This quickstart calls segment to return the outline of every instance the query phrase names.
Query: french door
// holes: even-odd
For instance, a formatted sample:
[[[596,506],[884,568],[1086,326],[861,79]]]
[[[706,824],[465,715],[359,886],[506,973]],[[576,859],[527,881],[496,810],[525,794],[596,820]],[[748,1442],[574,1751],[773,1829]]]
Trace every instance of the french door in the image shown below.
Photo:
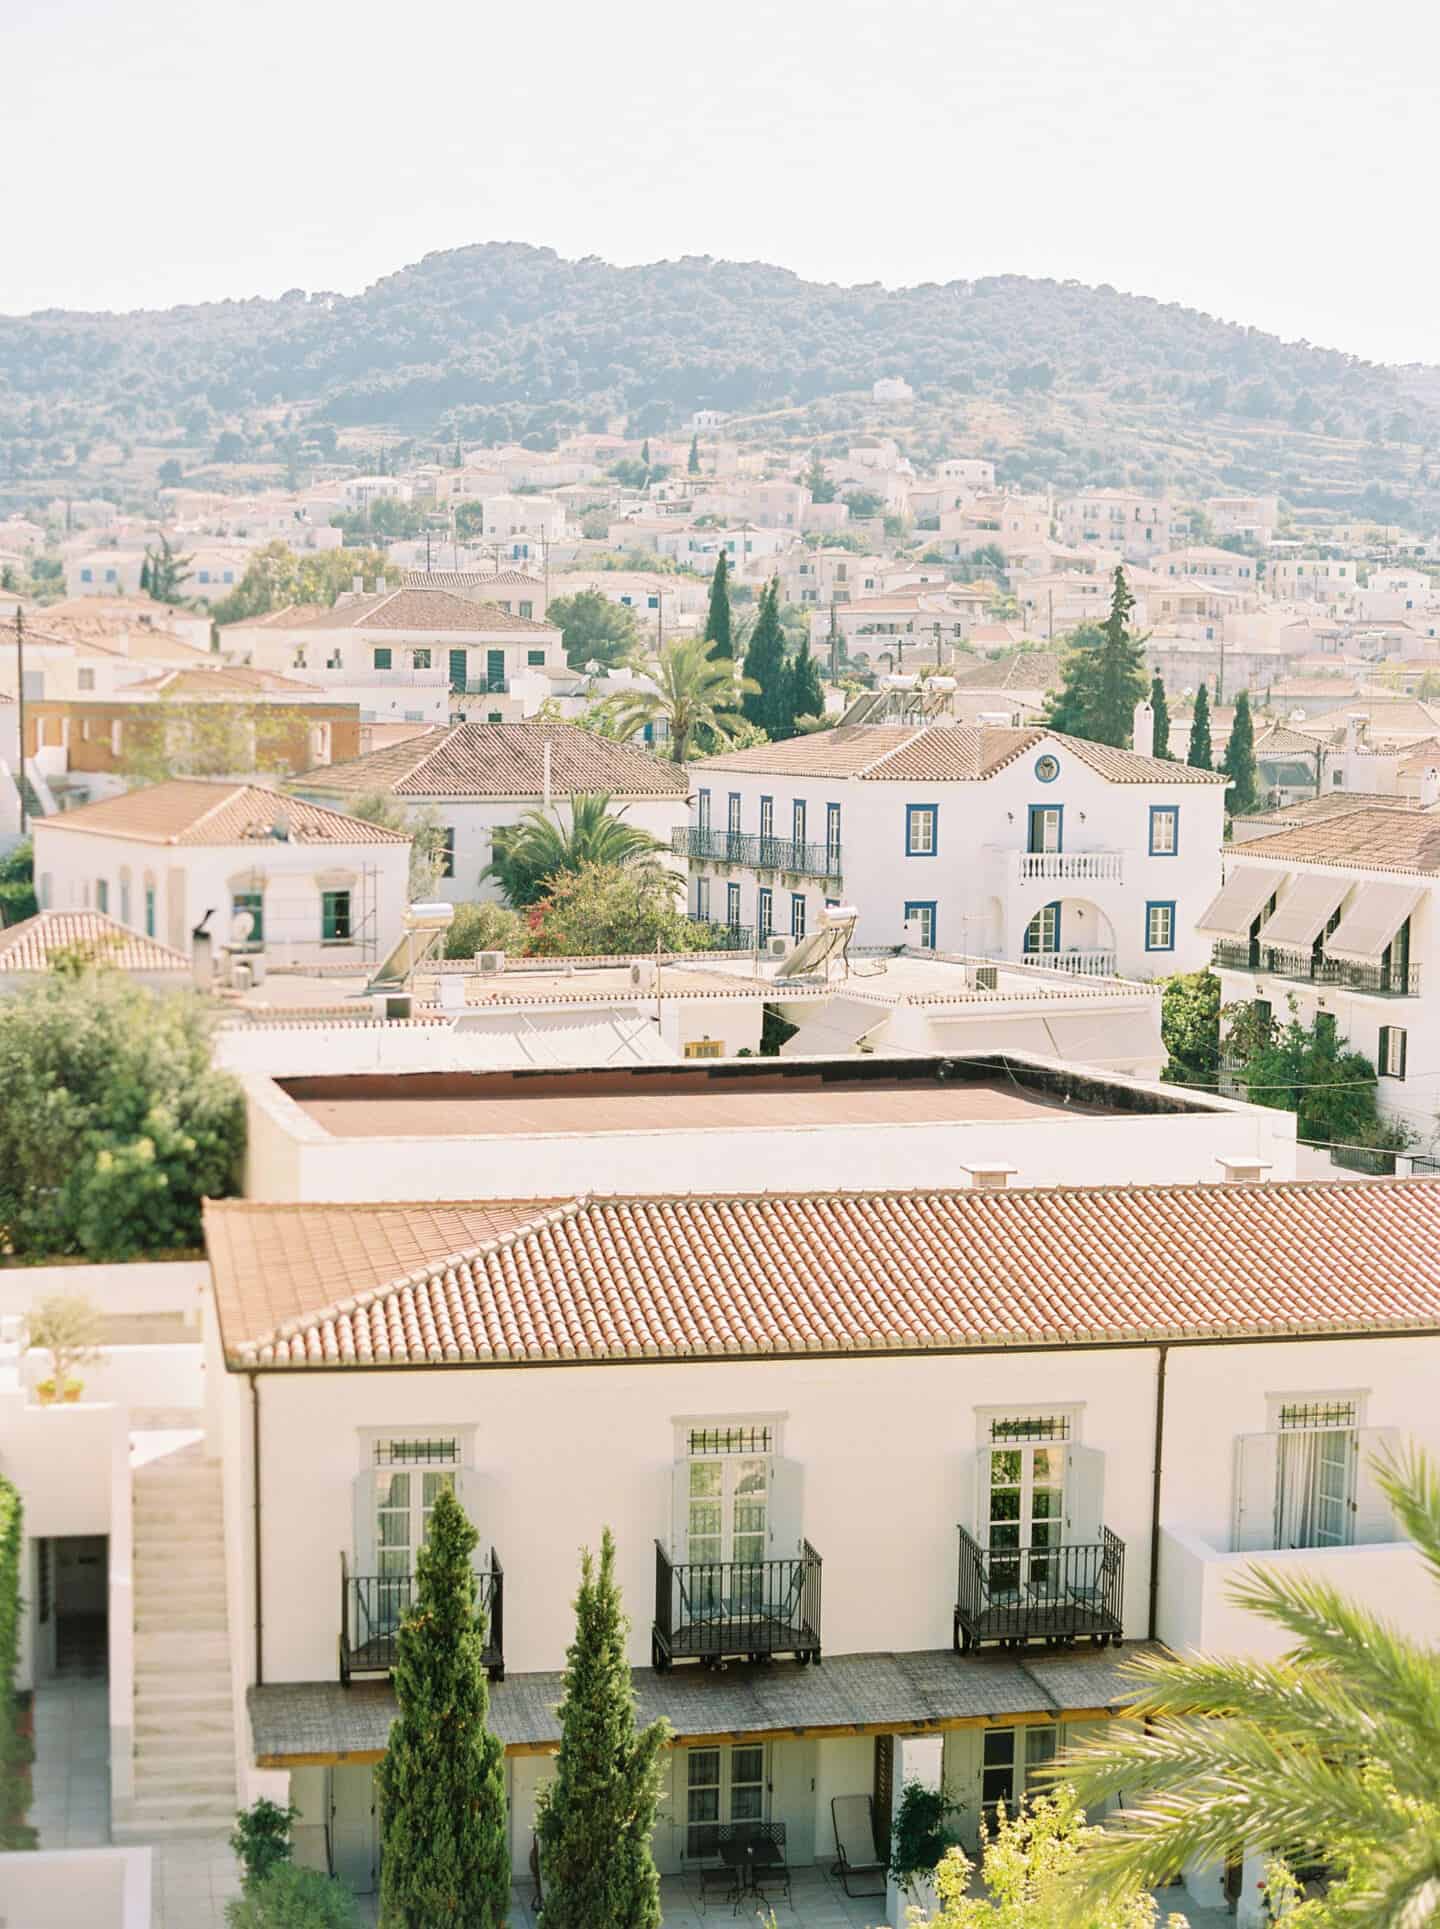
[[[686,1826],[686,1857],[696,1857],[714,1854],[716,1830],[720,1825],[765,1820],[767,1792],[764,1745],[751,1745],[722,1748],[691,1749],[687,1757]]]
[[[691,1574],[691,1599],[714,1606],[723,1601],[740,1610],[757,1608],[764,1595],[764,1574],[760,1564],[766,1559],[769,1522],[770,1463],[767,1456],[730,1455],[691,1459],[688,1464],[687,1561],[701,1571]]]
[[[1030,854],[1058,853],[1061,849],[1062,835],[1062,812],[1059,806],[1031,806],[1029,810],[1027,847]]]
[[[1058,1552],[1063,1536],[1065,1453],[1063,1445],[1015,1445],[990,1450],[987,1528],[992,1599],[999,1595],[1019,1598],[1029,1592],[1052,1593],[1058,1581]]]
[[[409,1606],[417,1551],[424,1542],[433,1508],[441,1492],[455,1490],[455,1472],[412,1468],[379,1470],[376,1479],[375,1541],[377,1565],[376,1608],[377,1631],[388,1631],[397,1626]]]

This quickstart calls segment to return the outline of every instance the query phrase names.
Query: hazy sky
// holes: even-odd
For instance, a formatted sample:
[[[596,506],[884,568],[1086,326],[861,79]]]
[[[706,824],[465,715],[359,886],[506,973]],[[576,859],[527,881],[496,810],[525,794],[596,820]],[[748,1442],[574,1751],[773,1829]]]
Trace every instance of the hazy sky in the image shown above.
[[[490,239],[522,240],[628,263],[692,253],[774,261],[812,278],[897,284],[1008,271],[1103,282],[1379,359],[1440,361],[1440,259],[1433,233],[1440,13],[1428,0],[881,0],[772,0],[768,6],[695,7],[670,0],[536,0],[529,5],[312,0],[0,0],[6,207],[0,254],[0,314],[48,306],[125,308],[305,288],[353,291],[429,251]]]

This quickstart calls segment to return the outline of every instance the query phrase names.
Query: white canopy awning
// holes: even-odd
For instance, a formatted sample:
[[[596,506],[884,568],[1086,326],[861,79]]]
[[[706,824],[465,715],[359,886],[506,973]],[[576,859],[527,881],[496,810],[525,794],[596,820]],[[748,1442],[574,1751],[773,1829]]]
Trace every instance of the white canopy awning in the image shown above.
[[[1377,962],[1419,902],[1425,886],[1403,882],[1375,881],[1362,885],[1325,946],[1327,956],[1351,962]]]
[[[1352,886],[1352,879],[1331,875],[1303,875],[1293,878],[1274,914],[1261,929],[1258,939],[1261,945],[1287,950],[1308,952]]]
[[[1198,921],[1197,930],[1223,937],[1248,938],[1253,922],[1284,880],[1281,873],[1257,866],[1241,864],[1235,868],[1212,903]]]
[[[819,1008],[810,1008],[801,1019],[797,1031],[780,1046],[781,1055],[789,1057],[850,1054],[864,1036],[888,1024],[891,1014],[886,1007],[838,995]]]

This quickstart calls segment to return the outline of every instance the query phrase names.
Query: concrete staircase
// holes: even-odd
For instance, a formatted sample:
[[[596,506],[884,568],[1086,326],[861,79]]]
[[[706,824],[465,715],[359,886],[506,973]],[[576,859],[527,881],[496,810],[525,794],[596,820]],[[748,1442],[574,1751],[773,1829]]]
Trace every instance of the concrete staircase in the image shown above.
[[[135,1657],[134,1796],[115,1803],[111,1834],[118,1840],[216,1832],[232,1825],[236,1809],[235,1753],[223,1544],[223,1508],[220,1464],[205,1459],[202,1439],[136,1467],[133,1481]]]

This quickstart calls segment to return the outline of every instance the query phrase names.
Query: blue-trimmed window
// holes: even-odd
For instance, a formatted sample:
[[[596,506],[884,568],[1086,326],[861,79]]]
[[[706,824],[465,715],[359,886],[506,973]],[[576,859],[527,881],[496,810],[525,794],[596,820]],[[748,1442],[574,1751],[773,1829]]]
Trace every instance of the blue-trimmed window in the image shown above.
[[[759,861],[762,866],[774,866],[777,859],[774,832],[774,800],[772,796],[762,795],[759,801]]]
[[[732,835],[738,834],[741,830],[742,808],[741,793],[728,793],[727,804],[727,832]]]
[[[701,832],[709,831],[711,818],[711,794],[708,788],[701,788],[697,791],[696,804],[696,817],[697,827]]]
[[[1029,805],[1027,828],[1027,852],[1031,854],[1060,853],[1063,848],[1063,805]]]
[[[1178,854],[1179,806],[1171,805],[1151,805],[1149,812],[1149,852],[1151,856],[1170,857]]]
[[[1175,946],[1175,901],[1148,901],[1146,907],[1145,938],[1145,951],[1173,951]]]
[[[757,894],[757,940],[762,943],[773,934],[773,890],[769,887],[761,887]]]
[[[937,901],[906,901],[904,908],[905,923],[917,922],[920,928],[920,944],[922,948],[934,949],[935,943]]]
[[[938,806],[932,804],[906,805],[905,855],[919,857],[934,857],[938,852]]]
[[[798,846],[803,846],[806,841],[806,804],[804,800],[797,799],[792,802],[792,841]]]
[[[695,911],[697,918],[708,921],[710,910],[710,879],[704,875],[696,878],[695,891]]]
[[[806,896],[802,893],[791,893],[790,936],[798,942],[806,936]]]
[[[826,807],[826,846],[828,867],[835,868],[838,864],[841,847],[841,805],[837,803],[829,803]]]
[[[1036,912],[1027,926],[1023,941],[1023,954],[1056,953],[1060,950],[1061,925],[1061,906],[1059,901],[1053,901]]]
[[[741,888],[738,883],[730,882],[727,886],[726,921],[730,927],[736,927],[740,924],[741,914]]]

